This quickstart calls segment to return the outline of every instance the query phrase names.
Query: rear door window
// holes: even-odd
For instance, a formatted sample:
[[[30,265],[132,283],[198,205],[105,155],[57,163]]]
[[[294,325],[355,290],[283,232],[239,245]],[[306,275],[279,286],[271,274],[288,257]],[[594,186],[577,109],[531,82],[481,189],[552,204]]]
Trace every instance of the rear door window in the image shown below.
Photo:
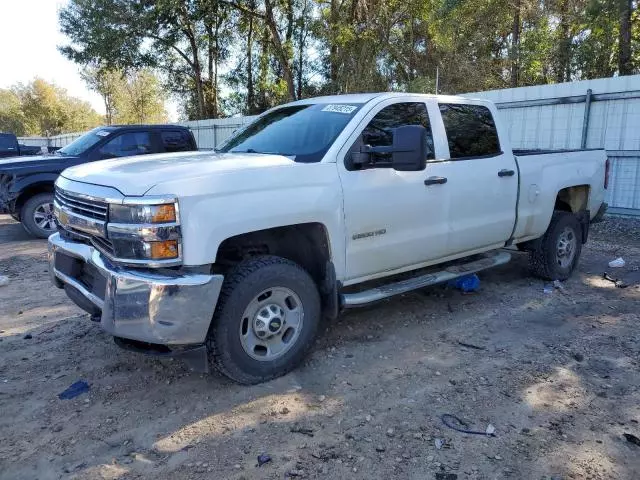
[[[160,134],[163,151],[168,152],[172,152],[189,151],[193,150],[190,137],[188,133],[182,130],[162,130]]]
[[[487,107],[480,105],[446,104],[439,104],[439,106],[447,136],[451,159],[465,159],[473,157],[482,157],[498,155],[501,151],[497,130],[491,112]]]

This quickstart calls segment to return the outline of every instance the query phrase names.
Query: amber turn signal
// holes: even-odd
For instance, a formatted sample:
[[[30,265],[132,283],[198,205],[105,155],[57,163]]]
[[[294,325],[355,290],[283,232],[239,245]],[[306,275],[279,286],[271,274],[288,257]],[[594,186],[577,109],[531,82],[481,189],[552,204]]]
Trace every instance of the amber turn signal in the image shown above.
[[[150,258],[155,259],[170,259],[178,257],[178,242],[175,240],[166,240],[168,241],[149,242],[150,248],[151,246],[150,253],[151,253]]]
[[[176,222],[175,204],[167,204],[165,205],[159,205],[151,207],[151,219],[152,223],[163,223]]]

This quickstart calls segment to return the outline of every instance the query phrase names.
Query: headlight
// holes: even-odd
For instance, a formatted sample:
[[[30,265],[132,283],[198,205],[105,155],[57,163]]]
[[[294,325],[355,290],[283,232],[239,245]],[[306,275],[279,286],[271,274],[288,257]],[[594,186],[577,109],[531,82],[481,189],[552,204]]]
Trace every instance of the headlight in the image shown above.
[[[138,200],[126,199],[123,204],[110,204],[107,227],[107,238],[112,246],[111,254],[114,260],[144,266],[178,265],[181,260],[181,234],[177,203],[170,199],[157,201],[149,199],[142,199],[140,204],[133,203]]]
[[[134,224],[174,223],[177,220],[175,204],[148,205],[129,205],[111,204],[109,208],[109,221],[113,223]]]

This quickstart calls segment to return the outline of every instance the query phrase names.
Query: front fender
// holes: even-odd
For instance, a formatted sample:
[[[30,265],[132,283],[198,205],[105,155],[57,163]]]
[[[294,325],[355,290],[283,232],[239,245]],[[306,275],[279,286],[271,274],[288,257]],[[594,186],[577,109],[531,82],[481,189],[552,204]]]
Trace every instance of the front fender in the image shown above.
[[[177,180],[157,185],[149,191],[148,195],[172,194],[178,197],[179,201],[181,227],[184,239],[183,257],[185,265],[201,265],[215,263],[220,244],[226,239],[242,234],[278,227],[310,223],[318,223],[324,226],[330,242],[331,257],[339,280],[344,272],[344,230],[341,191],[335,164],[298,164],[288,167],[259,170],[243,170],[222,175],[214,175],[185,181]]]
[[[9,193],[14,193],[18,196],[25,190],[33,186],[41,184],[50,184],[52,187],[59,175],[58,173],[37,173],[39,174],[29,175],[21,178],[17,178],[9,189]]]

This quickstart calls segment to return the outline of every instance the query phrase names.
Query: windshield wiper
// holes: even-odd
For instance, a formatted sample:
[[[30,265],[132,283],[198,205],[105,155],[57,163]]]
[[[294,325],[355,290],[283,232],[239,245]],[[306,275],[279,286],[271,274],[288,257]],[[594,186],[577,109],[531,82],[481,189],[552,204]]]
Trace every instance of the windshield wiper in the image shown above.
[[[250,148],[251,149],[248,149],[243,151],[239,150],[232,151],[229,153],[244,153],[265,154],[272,155],[291,156],[295,156],[295,154],[284,153],[280,152],[272,151],[268,151],[260,152]]]
[[[254,149],[250,148],[249,149],[242,151],[244,150],[233,150],[229,152],[232,153],[257,153],[255,154],[262,153],[266,153],[264,152],[259,152]]]

